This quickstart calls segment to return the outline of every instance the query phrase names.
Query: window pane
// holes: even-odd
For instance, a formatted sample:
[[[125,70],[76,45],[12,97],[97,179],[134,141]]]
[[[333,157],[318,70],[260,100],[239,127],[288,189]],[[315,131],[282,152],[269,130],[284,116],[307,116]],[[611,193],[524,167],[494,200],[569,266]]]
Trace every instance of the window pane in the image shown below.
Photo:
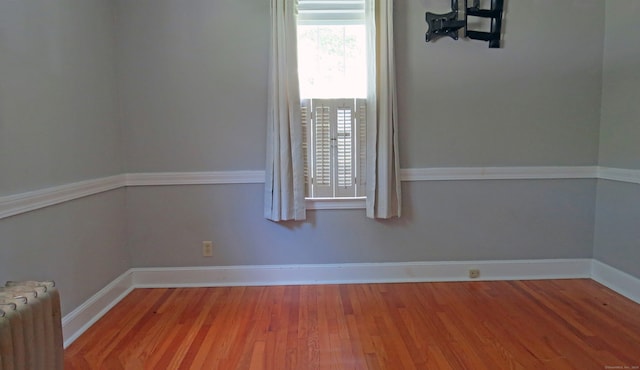
[[[365,25],[316,26],[298,25],[298,67],[300,83],[300,93],[302,98],[359,98],[366,97],[367,81]]]

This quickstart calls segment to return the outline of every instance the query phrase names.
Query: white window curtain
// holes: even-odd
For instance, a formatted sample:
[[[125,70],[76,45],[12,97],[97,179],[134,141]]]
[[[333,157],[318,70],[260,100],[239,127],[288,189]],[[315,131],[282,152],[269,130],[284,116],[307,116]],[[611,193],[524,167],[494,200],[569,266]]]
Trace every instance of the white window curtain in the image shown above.
[[[398,128],[396,86],[395,81],[395,67],[393,41],[393,0],[368,0],[365,7],[368,30],[375,30],[368,32],[368,50],[375,50],[375,55],[370,56],[376,63],[370,63],[368,80],[377,82],[369,85],[368,98],[368,117],[367,135],[367,154],[366,209],[367,218],[384,218],[399,217],[401,213],[401,191],[399,170]]]
[[[300,120],[300,102],[297,69],[296,12],[297,0],[271,0],[271,34],[269,68],[267,145],[265,179],[265,218],[275,221],[302,220],[306,219],[303,157],[302,144],[302,132]]]

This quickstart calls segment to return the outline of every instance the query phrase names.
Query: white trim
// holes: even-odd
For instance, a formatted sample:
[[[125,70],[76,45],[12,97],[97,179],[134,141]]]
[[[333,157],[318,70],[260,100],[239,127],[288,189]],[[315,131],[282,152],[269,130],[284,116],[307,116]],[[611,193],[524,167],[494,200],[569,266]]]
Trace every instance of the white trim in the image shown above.
[[[61,203],[84,197],[120,188],[124,185],[124,175],[117,175],[115,176],[105,177],[96,179],[77,182],[23,193],[0,197],[0,219],[12,216]]]
[[[349,264],[245,266],[133,268],[123,274],[72,312],[63,318],[63,329],[66,348],[110,309],[135,288],[207,287],[220,286],[263,286],[313,284],[420,282],[516,280],[582,278],[591,278],[624,296],[640,303],[640,280],[612,267],[591,259],[546,259],[539,260],[460,261],[428,262],[355,263]],[[468,278],[468,269],[480,269],[480,276],[477,280]]]
[[[587,179],[596,178],[597,174],[597,167],[593,166],[584,166],[542,167],[532,167],[461,167],[439,168],[415,168],[401,169],[400,173],[402,181],[438,181],[461,180],[498,180],[521,179]]]
[[[591,278],[614,291],[640,304],[640,279],[626,273],[611,266],[594,259],[592,262]]]
[[[70,313],[64,316],[62,320],[64,343],[65,349],[91,326],[134,289],[135,287],[132,280],[131,269],[121,275],[82,304]]]
[[[334,209],[366,209],[366,198],[307,198],[305,202],[306,202],[306,209],[309,210]]]
[[[126,186],[151,186],[174,185],[202,185],[225,184],[243,184],[264,183],[265,179],[265,171],[216,171],[214,172],[175,172],[153,173],[135,173],[126,175]]]
[[[613,168],[607,167],[598,167],[598,178],[601,179],[617,181],[640,184],[640,170],[628,169]]]
[[[111,190],[131,186],[205,185],[232,184],[259,184],[265,181],[264,170],[250,171],[179,172],[143,173],[124,174],[83,181],[7,196],[0,196],[0,219]],[[415,168],[401,169],[401,181],[442,181],[465,180],[502,180],[525,179],[595,179],[595,178],[640,184],[640,170],[587,166],[559,166],[555,167],[461,167],[439,168]],[[308,209],[363,209],[362,199],[338,200],[315,200],[307,200]]]
[[[498,261],[409,262],[333,264],[238,266],[164,268],[132,268],[135,287],[183,287],[289,285],[364,283],[460,281],[469,281],[468,270],[473,268],[481,270],[479,281],[577,278],[588,278],[590,274],[590,259],[570,259],[566,260],[520,260]]]

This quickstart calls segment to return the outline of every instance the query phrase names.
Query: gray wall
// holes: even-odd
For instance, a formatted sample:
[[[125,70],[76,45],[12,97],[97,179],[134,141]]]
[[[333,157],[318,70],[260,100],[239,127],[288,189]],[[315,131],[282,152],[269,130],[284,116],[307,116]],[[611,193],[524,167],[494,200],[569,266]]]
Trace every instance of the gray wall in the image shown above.
[[[564,0],[506,0],[504,49],[489,49],[484,42],[441,39],[431,44],[424,43],[425,23],[423,1],[400,0],[396,2],[395,27],[402,167],[484,166],[592,165],[597,162],[600,107],[604,1],[598,0],[572,1]],[[448,1],[428,1],[447,5]]]
[[[0,1],[0,123],[0,195],[7,195],[71,182],[121,173],[120,131],[116,114],[114,52],[113,9],[108,0],[71,1],[51,0],[29,1]]]
[[[633,0],[606,0],[606,33],[604,53],[603,76],[602,115],[600,143],[600,165],[610,167],[640,170],[640,106],[637,101],[640,96],[640,25],[637,21],[640,17],[640,2]],[[640,277],[640,191],[640,185],[609,181],[599,181],[597,189],[597,211],[594,256],[599,260],[635,276]]]
[[[421,0],[395,0],[396,43],[402,167],[568,165],[592,165],[597,162],[600,109],[604,2],[600,0],[569,1],[509,0],[505,26],[505,49],[489,49],[485,42],[440,40],[430,45],[424,42],[426,8]],[[268,44],[269,40],[269,2],[262,0],[142,0],[134,1],[118,0],[119,65],[128,172],[176,171],[247,170],[264,168]]]
[[[128,172],[236,170],[264,170],[266,127],[265,123],[269,32],[269,0],[144,0],[138,1],[116,0],[118,7],[118,59],[127,155],[126,164]]]
[[[262,189],[260,185],[147,187],[127,189],[129,242],[133,266],[169,266],[438,260],[585,257],[592,256],[595,181],[571,180],[567,181],[489,181],[404,184],[406,216],[401,220],[384,222],[365,219],[363,211],[310,211],[307,223],[278,225],[262,219]],[[594,165],[597,161],[600,112],[604,4],[601,0],[570,1],[509,0],[504,49],[489,50],[486,43],[442,40],[426,45],[424,41],[426,9],[419,0],[397,0],[395,21],[402,167],[569,165]],[[118,5],[118,57],[128,172],[250,170],[264,168],[269,6],[264,0],[145,0],[133,1],[119,0]],[[214,240],[216,255],[211,259],[200,257],[200,241]]]
[[[590,258],[592,250],[595,183],[590,180],[560,180],[552,181],[421,182],[404,183],[405,213],[400,220],[376,221],[365,218],[363,210],[309,211],[307,222],[278,224],[265,220],[261,214],[263,193],[261,185],[233,185],[131,188],[127,190],[129,215],[128,233],[134,267],[269,264],[308,264],[374,262],[570,258]],[[201,258],[200,241],[214,240],[214,258]]]
[[[122,189],[68,202],[55,206],[0,220],[0,280],[3,285],[6,280],[55,280],[61,292],[63,314],[69,313],[128,269],[130,257],[125,247],[125,232],[124,213],[125,191]]]
[[[122,173],[120,126],[117,115],[113,7],[109,0],[34,0],[30,1],[0,1],[0,197],[58,185]],[[55,279],[63,294],[63,311],[67,313],[126,270],[129,264],[124,235],[124,190],[119,190],[0,220],[0,282],[16,279]]]
[[[637,20],[640,15],[640,3],[633,0],[606,0],[606,31],[603,64],[602,120],[600,134],[600,165],[611,167],[634,169],[640,169],[640,146],[637,141],[640,136],[640,105],[638,101],[640,89],[640,25]]]

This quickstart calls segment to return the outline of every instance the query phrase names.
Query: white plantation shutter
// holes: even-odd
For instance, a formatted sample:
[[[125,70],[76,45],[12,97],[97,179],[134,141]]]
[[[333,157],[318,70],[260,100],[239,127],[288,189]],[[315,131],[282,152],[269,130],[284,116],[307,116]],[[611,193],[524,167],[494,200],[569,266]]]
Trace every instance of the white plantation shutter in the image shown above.
[[[335,197],[355,197],[364,196],[364,183],[366,167],[366,99],[304,99],[301,104],[301,113],[305,134],[303,147],[308,157],[305,161],[305,174],[311,174],[310,189],[306,196],[314,198]],[[311,116],[306,112],[312,112]]]
[[[336,128],[333,142],[334,146],[334,178],[336,182],[335,193],[335,197],[346,197],[355,195],[355,164],[354,151],[355,147],[354,136],[355,129],[354,125],[355,117],[355,108],[353,99],[341,99],[333,101],[336,103],[335,111],[336,123],[335,128]]]
[[[313,197],[333,197],[332,166],[332,135],[331,124],[332,118],[330,101],[313,99],[312,101],[313,113],[312,117],[313,125],[312,165],[313,171],[313,177],[312,181],[313,187]]]

